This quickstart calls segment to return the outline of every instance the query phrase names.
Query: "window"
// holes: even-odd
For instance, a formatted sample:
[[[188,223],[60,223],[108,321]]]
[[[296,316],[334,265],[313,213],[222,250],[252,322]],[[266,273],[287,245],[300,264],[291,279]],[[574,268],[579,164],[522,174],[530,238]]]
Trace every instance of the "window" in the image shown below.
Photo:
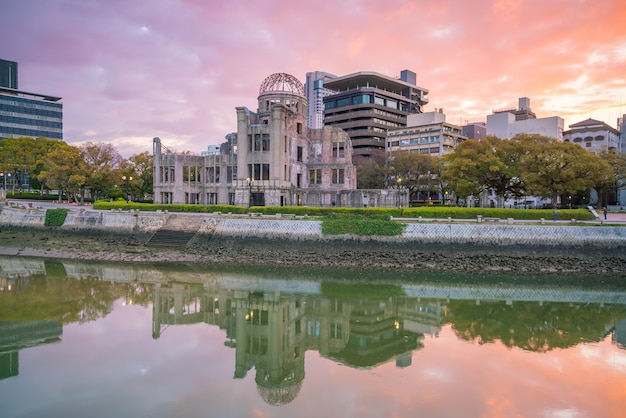
[[[367,104],[371,103],[371,96],[366,94],[362,94],[364,95],[358,95],[353,97],[352,99],[352,103],[355,104]]]
[[[261,151],[261,135],[259,134],[255,134],[254,137],[254,151]]]
[[[335,184],[344,184],[344,169],[333,169],[332,172],[332,183]]]
[[[325,102],[324,105],[325,109],[331,109],[336,107],[335,102],[336,101],[327,101],[329,102]]]
[[[386,102],[387,107],[394,108],[392,109],[397,109],[398,105],[396,101],[391,100],[387,100],[387,104]]]
[[[297,148],[297,160],[298,162],[302,162],[303,160],[303,147],[299,146]]]
[[[248,177],[252,177],[255,180],[269,180],[270,166],[269,164],[248,164]]]
[[[350,105],[350,98],[343,98],[337,100],[337,107],[341,107]]]
[[[227,183],[231,183],[236,181],[237,179],[237,166],[227,166]]]
[[[301,188],[302,186],[302,174],[298,173],[297,176],[297,182],[296,187]]]
[[[262,140],[261,138],[262,144],[262,151],[270,151],[270,139],[269,134],[262,134]]]
[[[345,143],[343,142],[336,142],[332,143],[332,156],[335,158],[344,158],[345,156],[345,147],[344,149]]]
[[[262,176],[261,180],[269,180],[270,178],[270,165],[268,164],[262,164],[262,173],[261,171]]]
[[[213,205],[217,204],[217,193],[207,193],[207,204],[209,205]]]
[[[302,123],[298,122],[296,127],[297,129],[297,134],[302,134]]]
[[[385,99],[380,97],[375,97],[374,102],[375,104],[385,106]]]
[[[321,170],[319,169],[312,169],[310,170],[309,171],[309,183],[315,185],[321,184]]]

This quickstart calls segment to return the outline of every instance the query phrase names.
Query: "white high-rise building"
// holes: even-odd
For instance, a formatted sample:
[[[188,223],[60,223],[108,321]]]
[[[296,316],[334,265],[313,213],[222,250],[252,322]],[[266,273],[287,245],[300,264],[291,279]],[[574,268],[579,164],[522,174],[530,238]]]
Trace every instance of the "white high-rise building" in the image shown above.
[[[324,81],[336,78],[336,76],[332,74],[320,71],[315,71],[306,73],[305,94],[308,101],[308,127],[312,129],[321,129],[324,125],[324,107],[323,98],[336,92],[324,88]]]
[[[537,134],[563,141],[564,120],[557,116],[541,118],[536,118],[530,107],[530,98],[519,98],[519,103],[518,108],[497,110],[492,114],[487,116],[487,135],[493,135],[503,139],[510,139],[519,134]]]

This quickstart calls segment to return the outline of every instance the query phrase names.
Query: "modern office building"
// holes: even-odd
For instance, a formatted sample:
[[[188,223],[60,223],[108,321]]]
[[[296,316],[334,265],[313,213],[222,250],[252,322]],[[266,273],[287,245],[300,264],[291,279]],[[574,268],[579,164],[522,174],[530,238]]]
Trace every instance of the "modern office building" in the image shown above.
[[[468,138],[464,136],[462,127],[455,125],[446,122],[446,116],[442,110],[438,111],[407,115],[407,126],[402,128],[390,129],[387,133],[387,151],[388,155],[398,152],[409,151],[432,155],[441,156],[452,152],[457,145]]]
[[[397,79],[374,72],[359,72],[324,81],[324,87],[335,92],[323,98],[324,106],[324,125],[342,128],[351,138],[355,156],[371,157],[376,156],[384,158],[387,130],[405,127],[407,123],[407,115],[421,113],[424,105],[428,103],[427,90],[416,85],[416,73],[405,69]]]
[[[485,122],[474,122],[472,123],[468,123],[462,127],[462,135],[468,138],[468,139],[481,140],[485,138],[487,134],[487,128]]]
[[[563,141],[564,120],[558,116],[541,118],[536,118],[530,107],[530,98],[523,97],[519,99],[518,108],[495,110],[492,114],[487,116],[487,135],[493,135],[503,139],[510,139],[519,134],[536,134],[554,138],[560,141]]]
[[[58,140],[62,140],[63,114],[61,98],[53,96],[29,92],[17,89],[17,63],[9,61],[0,60],[0,139],[16,137],[41,137]]]
[[[342,129],[327,126],[320,129],[307,128],[308,105],[302,83],[289,74],[279,73],[267,77],[261,85],[258,98],[258,110],[253,112],[244,107],[237,107],[237,131],[226,136],[227,141],[220,146],[220,152],[200,156],[170,153],[158,137],[154,139],[154,203],[225,204],[241,206],[341,206],[354,207],[373,206],[395,206],[399,198],[392,192],[356,190],[356,169],[352,162],[352,146],[350,138]]]
[[[306,73],[306,81],[304,86],[305,90],[305,94],[308,101],[308,127],[312,129],[321,129],[324,125],[324,105],[323,98],[334,93],[333,91],[324,87],[324,82],[336,78],[336,76],[332,74],[320,71],[315,71]]]
[[[17,66],[17,62],[0,59],[0,87],[14,89],[18,89]]]

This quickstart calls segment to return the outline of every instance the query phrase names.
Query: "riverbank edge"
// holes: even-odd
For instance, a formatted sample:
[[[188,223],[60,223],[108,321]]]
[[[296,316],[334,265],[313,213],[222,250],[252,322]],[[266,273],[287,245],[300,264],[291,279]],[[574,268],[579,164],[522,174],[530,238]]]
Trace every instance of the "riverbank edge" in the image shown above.
[[[0,255],[12,256],[109,262],[140,263],[174,263],[192,265],[250,265],[348,268],[358,270],[417,271],[494,272],[536,273],[578,273],[626,276],[626,245],[616,248],[613,243],[610,251],[601,246],[556,245],[488,245],[484,244],[396,240],[378,237],[299,238],[234,235],[198,232],[185,247],[153,247],[146,245],[154,233],[146,231],[121,232],[96,229],[76,229],[19,227],[3,225],[0,230]]]

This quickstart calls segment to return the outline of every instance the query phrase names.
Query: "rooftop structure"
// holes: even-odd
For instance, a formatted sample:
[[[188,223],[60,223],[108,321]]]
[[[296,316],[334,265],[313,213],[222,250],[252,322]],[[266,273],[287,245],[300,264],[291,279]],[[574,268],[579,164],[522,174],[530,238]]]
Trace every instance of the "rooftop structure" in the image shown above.
[[[399,79],[390,77],[374,72],[360,72],[338,77],[325,81],[324,87],[335,93],[324,97],[324,123],[328,126],[337,126],[346,131],[352,140],[355,155],[367,157],[378,156],[384,157],[385,141],[388,129],[399,128],[406,126],[408,114],[422,113],[423,106],[428,102],[427,95],[429,90],[416,86],[415,81],[416,77],[414,73],[408,70],[403,70]]]
[[[519,134],[537,134],[563,141],[564,120],[558,116],[541,118],[536,118],[530,107],[530,99],[523,97],[519,99],[519,104],[517,109],[512,109],[494,110],[493,114],[487,116],[487,135],[493,135],[503,139],[510,139]]]

